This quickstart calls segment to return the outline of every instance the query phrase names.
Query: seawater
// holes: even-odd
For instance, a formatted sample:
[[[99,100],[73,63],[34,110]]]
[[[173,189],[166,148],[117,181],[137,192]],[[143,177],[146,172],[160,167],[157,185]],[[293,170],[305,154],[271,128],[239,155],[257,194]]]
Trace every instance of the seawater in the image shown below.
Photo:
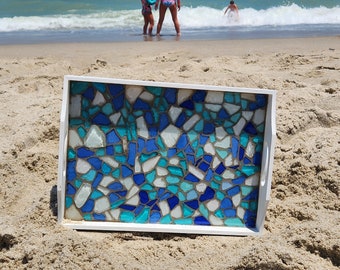
[[[64,0],[14,0],[8,1],[0,0],[0,44],[27,42],[90,41],[119,41],[140,40],[143,21],[141,13],[141,5],[139,0],[126,0],[122,1],[106,0],[97,1],[89,0]],[[181,0],[182,6],[178,16],[180,21],[183,39],[230,39],[272,37],[287,37],[336,35],[340,34],[340,0],[300,0],[296,1],[278,0],[243,0],[235,1],[239,8],[239,19],[222,15],[228,3],[227,1],[197,0]],[[170,15],[168,11],[163,27],[162,35],[172,37],[175,33]],[[154,11],[155,20],[158,21],[158,12]]]

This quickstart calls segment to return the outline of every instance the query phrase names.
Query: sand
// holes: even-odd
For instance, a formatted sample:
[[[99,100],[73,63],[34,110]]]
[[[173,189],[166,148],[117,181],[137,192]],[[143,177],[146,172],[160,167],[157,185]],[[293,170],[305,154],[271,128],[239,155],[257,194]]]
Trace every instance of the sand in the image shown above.
[[[340,269],[340,207],[339,194],[340,172],[340,37],[324,37],[326,38],[222,41],[169,41],[155,42],[22,45],[0,47],[0,164],[0,269],[7,269]],[[59,115],[61,110],[63,78],[66,74],[145,80],[273,89],[277,90],[277,136],[271,197],[263,235],[259,237],[241,237],[150,233],[86,232],[74,231],[57,224],[56,190],[59,135]]]

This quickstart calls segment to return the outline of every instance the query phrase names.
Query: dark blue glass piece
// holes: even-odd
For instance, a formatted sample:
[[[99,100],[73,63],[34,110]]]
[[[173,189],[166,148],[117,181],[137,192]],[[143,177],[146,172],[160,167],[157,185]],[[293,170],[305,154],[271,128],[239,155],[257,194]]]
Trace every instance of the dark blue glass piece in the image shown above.
[[[168,104],[175,104],[177,100],[176,97],[177,99],[177,89],[173,88],[166,88],[165,91],[164,96]]]
[[[73,181],[76,177],[76,172],[75,168],[76,164],[76,161],[70,161],[67,163],[66,176],[67,181]]]
[[[125,101],[125,97],[124,94],[122,94],[117,96],[112,99],[112,103],[116,111],[120,111],[123,107]]]
[[[122,165],[122,176],[125,178],[132,175],[133,173],[133,171],[128,167],[126,165]]]
[[[210,165],[209,164],[205,162],[201,162],[199,166],[198,165],[199,169],[200,169],[205,172],[209,169]]]
[[[120,196],[123,197],[125,197],[127,194],[127,190],[123,190],[119,191],[116,191],[115,193]]]
[[[100,113],[97,114],[92,120],[93,123],[97,125],[107,125],[111,124],[111,122],[109,118],[104,114],[100,112]]]
[[[232,180],[232,183],[235,185],[239,185],[243,184],[246,178],[245,176],[241,176],[237,178]]]
[[[109,84],[108,86],[110,94],[114,97],[121,93],[124,89],[124,86],[123,85],[115,84]]]
[[[203,131],[204,134],[213,134],[215,131],[215,126],[211,123],[208,122],[204,124]]]
[[[232,217],[236,217],[236,210],[234,209],[227,209],[223,211],[226,217],[230,218]]]
[[[77,152],[77,156],[80,158],[87,158],[94,155],[94,152],[84,147],[82,147],[78,149]]]
[[[194,164],[195,164],[195,159],[194,155],[187,154],[186,157],[188,162]]]
[[[145,142],[144,139],[140,138],[138,138],[138,153],[141,153],[143,150],[145,146]]]
[[[156,141],[153,137],[153,139],[147,140],[146,143],[146,148],[147,152],[151,152],[156,151],[159,149],[157,145]]]
[[[81,211],[84,213],[91,212],[93,210],[94,206],[94,200],[90,199],[88,199],[85,204],[81,207]]]
[[[178,205],[179,201],[178,197],[174,196],[171,197],[167,199],[170,209],[171,210],[173,209]]]
[[[160,212],[156,211],[153,211],[150,216],[150,220],[149,218],[150,223],[156,223],[160,220],[161,216]]]
[[[157,126],[151,126],[153,127],[149,127],[149,136],[152,137],[156,137],[158,135],[158,131],[159,131]]]
[[[243,160],[244,164],[251,164],[251,160],[248,158],[244,158]]]
[[[133,177],[135,184],[140,185],[145,182],[145,177],[143,173],[139,173],[141,174],[135,174]]]
[[[128,147],[128,159],[127,161],[130,166],[134,166],[135,163],[136,151],[137,146],[136,143],[132,142],[129,142]]]
[[[200,90],[198,90],[193,94],[192,99],[195,102],[204,102],[206,95],[207,94],[206,91]]]
[[[215,170],[216,173],[220,175],[221,174],[225,171],[226,168],[222,162],[217,166],[217,168]]]
[[[96,157],[92,157],[87,160],[96,170],[99,170],[100,169],[102,165],[102,161],[98,158]]]
[[[144,115],[144,118],[146,122],[149,126],[153,124],[154,124],[154,119],[153,115],[151,111],[147,111]]]
[[[205,145],[209,138],[208,136],[200,135],[200,143],[201,145]]]
[[[169,198],[172,194],[169,192],[167,192],[165,193],[160,196],[160,200],[165,200]]]
[[[140,214],[140,212],[144,209],[144,205],[139,205],[139,207],[138,205],[134,211],[134,213],[136,216]]]
[[[101,181],[103,177],[103,174],[101,173],[97,173],[96,178],[94,179],[92,183],[92,187],[95,188],[98,186]]]
[[[126,210],[131,211],[135,210],[136,207],[132,205],[122,204],[124,205],[120,205],[119,208]]]
[[[149,197],[147,192],[143,190],[139,192],[140,202],[143,204],[147,204],[145,203],[149,202]]]
[[[251,122],[248,122],[244,129],[244,131],[252,135],[257,135],[257,130]]]
[[[177,149],[183,149],[188,143],[187,135],[186,134],[182,134],[178,140],[177,145]]]
[[[198,182],[201,180],[194,175],[190,173],[187,175],[186,175],[184,179],[192,182]]]
[[[202,202],[212,199],[213,197],[214,199],[215,192],[212,188],[208,186],[205,191],[200,197],[199,199],[201,203]]]
[[[210,223],[205,217],[201,216],[197,216],[196,218],[195,216],[194,223],[196,225],[206,225],[204,226],[210,225]]]
[[[211,162],[213,159],[214,158],[210,155],[204,155],[203,158],[206,162],[211,163]]]
[[[111,204],[115,202],[121,198],[117,195],[118,194],[112,193],[109,195],[109,200]]]
[[[245,151],[243,147],[240,147],[239,152],[239,160],[242,160],[244,157]]]
[[[152,208],[152,210],[156,211],[160,211],[160,209],[158,205],[156,204],[154,204]]]
[[[168,127],[169,123],[168,115],[165,113],[161,113],[163,114],[160,114],[159,126],[159,130],[162,131],[167,127]]]
[[[107,220],[106,219],[106,216],[103,214],[101,214],[93,213],[93,216],[94,220],[103,221]]]
[[[244,220],[247,227],[254,228],[256,225],[256,213],[252,211],[248,210],[246,210],[244,216]]]
[[[192,201],[188,201],[184,202],[186,205],[195,210],[197,210],[199,206],[198,200],[190,200]]]
[[[193,154],[194,152],[194,151],[190,144],[188,144],[184,151],[185,151],[186,154]]]
[[[232,154],[233,158],[236,158],[237,156],[239,143],[237,139],[234,137],[232,137]]]
[[[257,200],[258,198],[258,188],[255,188],[254,190],[245,197],[241,200],[247,201],[250,200]]]
[[[253,161],[254,165],[259,166],[261,165],[262,157],[260,156],[262,156],[261,152],[256,152],[253,158]]]
[[[86,98],[92,101],[94,98],[95,97],[94,92],[95,91],[93,87],[89,87],[82,95]]]
[[[221,202],[221,209],[231,208],[233,205],[233,204],[230,198],[224,198]]]
[[[149,104],[142,100],[143,99],[137,98],[133,106],[133,109],[136,110],[140,110],[149,111],[151,109]]]
[[[239,186],[235,186],[233,187],[227,191],[228,196],[232,197],[233,196],[239,193],[240,193],[240,188]]]
[[[256,96],[256,100],[258,104],[258,107],[265,107],[267,103],[267,96],[262,94],[257,94]]]
[[[77,190],[72,185],[68,183],[67,185],[66,192],[67,195],[71,195],[75,194]]]
[[[150,201],[146,204],[151,207],[152,206],[157,202],[157,199],[155,199]]]
[[[176,127],[181,128],[184,124],[186,120],[186,115],[183,111],[178,117],[175,124]]]
[[[176,156],[177,150],[176,148],[170,148],[169,150],[168,148],[167,157],[169,158],[173,157],[175,154]]]
[[[230,116],[227,111],[223,108],[224,109],[221,109],[218,113],[218,118],[221,119],[226,119],[230,118]]]
[[[113,157],[114,153],[114,148],[111,144],[110,146],[107,146],[106,149],[106,154],[108,155],[112,155]]]
[[[249,105],[249,109],[253,111],[256,111],[254,110],[258,109],[258,104],[255,102],[251,102]]]
[[[120,138],[119,137],[115,131],[116,130],[114,130],[110,131],[108,134],[107,132],[106,138],[107,144],[115,144],[119,142],[120,142]]]
[[[191,100],[187,100],[183,102],[179,105],[182,107],[189,110],[194,110],[195,106],[194,107],[194,102]]]
[[[111,183],[111,184],[107,186],[107,188],[115,191],[121,190],[123,189],[123,185],[119,182],[115,182]]]
[[[209,169],[206,175],[205,179],[206,181],[210,181],[211,180],[213,176],[213,172],[212,169]]]

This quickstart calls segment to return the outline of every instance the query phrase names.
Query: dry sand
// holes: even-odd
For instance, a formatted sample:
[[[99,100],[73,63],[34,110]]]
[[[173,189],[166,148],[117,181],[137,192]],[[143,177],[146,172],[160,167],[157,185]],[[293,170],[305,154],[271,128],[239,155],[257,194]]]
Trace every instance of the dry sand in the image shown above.
[[[0,179],[0,269],[7,269],[340,269],[340,211],[339,194],[340,172],[340,37],[323,38],[226,41],[179,41],[89,44],[60,44],[5,46],[0,47]],[[260,237],[243,237],[165,234],[156,233],[82,232],[69,230],[56,223],[56,196],[59,126],[59,116],[61,107],[63,79],[65,74],[188,83],[276,89],[278,93],[277,104],[277,137],[271,198],[265,224],[265,233]]]

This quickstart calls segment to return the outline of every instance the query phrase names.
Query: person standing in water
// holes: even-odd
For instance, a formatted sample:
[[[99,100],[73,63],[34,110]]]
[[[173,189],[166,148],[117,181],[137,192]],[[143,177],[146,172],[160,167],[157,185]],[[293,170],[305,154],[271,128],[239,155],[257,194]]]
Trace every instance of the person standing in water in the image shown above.
[[[154,26],[154,17],[153,17],[151,5],[149,4],[147,0],[141,0],[142,6],[142,14],[144,18],[143,35],[148,35],[146,34],[152,35],[152,31]],[[158,1],[160,0],[156,0],[156,5],[158,5]]]
[[[160,34],[165,16],[166,10],[169,8],[177,35],[178,36],[180,36],[180,25],[177,16],[178,11],[180,10],[181,4],[180,0],[160,0],[159,13],[159,18],[157,26],[157,35],[161,35]],[[158,3],[157,2],[155,7],[157,11],[158,5]]]
[[[228,17],[229,16],[233,16],[231,15],[236,14],[237,18],[239,17],[238,11],[238,7],[235,3],[234,1],[230,1],[230,3],[224,13],[224,15],[229,11]]]

